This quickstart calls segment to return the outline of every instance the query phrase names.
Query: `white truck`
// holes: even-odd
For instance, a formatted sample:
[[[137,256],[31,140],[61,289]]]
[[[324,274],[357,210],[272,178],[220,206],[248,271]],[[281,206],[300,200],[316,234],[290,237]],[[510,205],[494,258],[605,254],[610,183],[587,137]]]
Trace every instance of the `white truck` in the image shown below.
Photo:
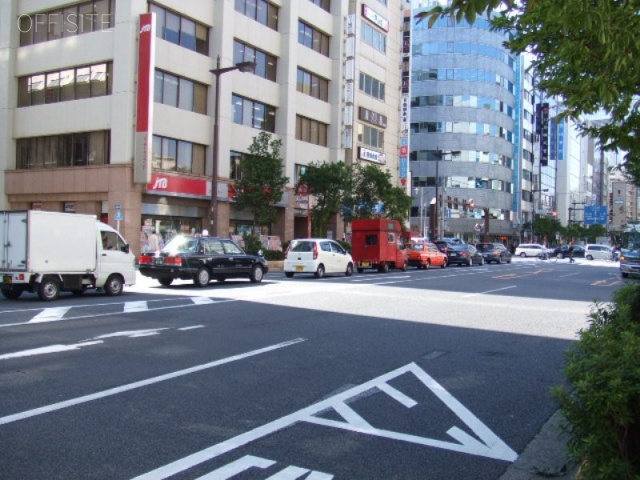
[[[0,291],[6,299],[17,299],[25,291],[38,294],[40,300],[49,301],[57,299],[61,291],[69,291],[76,295],[82,295],[87,288],[103,289],[107,295],[114,296],[122,293],[124,285],[134,285],[136,276],[135,258],[123,237],[113,228],[99,221],[92,215],[30,210],[26,211],[0,211]]]

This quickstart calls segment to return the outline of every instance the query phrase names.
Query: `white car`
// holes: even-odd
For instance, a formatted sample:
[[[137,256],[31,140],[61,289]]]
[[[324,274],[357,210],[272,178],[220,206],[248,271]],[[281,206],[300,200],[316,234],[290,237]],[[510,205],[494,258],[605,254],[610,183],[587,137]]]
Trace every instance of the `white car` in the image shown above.
[[[536,257],[541,255],[545,253],[551,253],[548,249],[542,245],[538,244],[520,244],[515,251],[515,256],[526,257]]]
[[[284,266],[284,270],[286,277],[291,278],[296,273],[310,273],[314,274],[316,278],[322,278],[325,274],[340,273],[350,276],[353,274],[353,260],[351,255],[337,242],[331,239],[315,238],[297,239],[291,241],[285,255]]]
[[[586,244],[584,248],[585,248],[585,258],[589,260],[600,259],[607,259],[611,258],[612,254],[612,248],[606,245],[600,244]]]

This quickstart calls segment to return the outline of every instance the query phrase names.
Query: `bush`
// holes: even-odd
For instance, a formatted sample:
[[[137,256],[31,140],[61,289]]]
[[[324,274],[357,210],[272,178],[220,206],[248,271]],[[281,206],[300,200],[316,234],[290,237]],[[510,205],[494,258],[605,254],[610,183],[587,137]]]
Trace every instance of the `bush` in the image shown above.
[[[264,258],[269,261],[279,261],[284,260],[284,252],[277,250],[263,250]]]
[[[250,254],[257,255],[260,250],[263,250],[263,246],[259,236],[254,234],[244,234],[243,238],[245,246],[244,248],[245,252]]]
[[[567,421],[565,429],[569,436],[568,450],[570,455],[581,464],[581,479],[631,479],[640,477],[640,285],[630,284],[615,292],[612,304],[596,304],[590,315],[590,327],[580,332],[580,338],[567,354],[565,373],[569,382],[569,387],[556,387],[553,392]]]
[[[341,240],[336,240],[347,252],[351,254],[352,250],[352,246],[351,243]]]

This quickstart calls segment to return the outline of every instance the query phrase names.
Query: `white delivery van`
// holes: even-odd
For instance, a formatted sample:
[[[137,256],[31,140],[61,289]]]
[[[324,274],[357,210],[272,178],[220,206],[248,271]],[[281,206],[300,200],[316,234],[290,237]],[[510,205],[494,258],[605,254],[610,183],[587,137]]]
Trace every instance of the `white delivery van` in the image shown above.
[[[17,299],[24,291],[37,293],[40,299],[47,301],[56,299],[63,290],[79,295],[89,288],[103,289],[107,295],[120,295],[124,285],[133,285],[135,281],[135,258],[123,237],[113,228],[96,220],[94,215],[29,210],[25,211],[0,211],[0,291],[7,299]]]

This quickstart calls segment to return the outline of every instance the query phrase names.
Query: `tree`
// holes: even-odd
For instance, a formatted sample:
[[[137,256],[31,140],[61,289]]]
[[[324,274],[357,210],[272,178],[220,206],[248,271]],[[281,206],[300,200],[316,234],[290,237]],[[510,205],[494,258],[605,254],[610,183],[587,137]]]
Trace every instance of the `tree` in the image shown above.
[[[529,52],[535,59],[532,66],[540,81],[538,86],[548,94],[563,99],[563,117],[570,117],[580,122],[587,115],[605,113],[610,121],[605,125],[590,126],[584,123],[579,123],[582,132],[598,138],[604,150],[625,151],[624,166],[626,173],[636,184],[640,185],[640,78],[640,37],[636,32],[640,31],[640,0],[590,0],[453,0],[447,8],[439,6],[416,15],[418,22],[428,19],[430,27],[441,17],[450,16],[460,23],[463,19],[472,24],[479,14],[495,14],[491,19],[494,29],[510,33],[511,38],[504,43],[515,53]]]
[[[409,209],[411,205],[411,197],[406,194],[402,188],[392,186],[391,175],[388,170],[382,170],[377,166],[369,164],[364,165],[358,164],[353,166],[353,186],[349,197],[345,199],[345,206],[348,213],[345,217],[348,221],[355,218],[370,218],[379,217],[396,219],[403,223],[407,220]]]
[[[280,156],[282,141],[278,139],[272,139],[271,134],[262,131],[253,141],[249,148],[249,155],[243,156],[240,162],[240,177],[235,186],[235,194],[236,208],[240,210],[249,209],[253,214],[253,233],[257,224],[272,225],[277,219],[277,209],[275,205],[282,199],[284,188],[289,179],[283,175],[284,168],[283,160]]]
[[[324,237],[329,222],[331,217],[341,212],[346,194],[351,188],[352,169],[341,161],[334,163],[328,163],[314,162],[309,165],[299,179],[299,185],[305,185],[309,194],[315,196],[315,205],[311,208],[312,222],[312,231],[314,236]]]

